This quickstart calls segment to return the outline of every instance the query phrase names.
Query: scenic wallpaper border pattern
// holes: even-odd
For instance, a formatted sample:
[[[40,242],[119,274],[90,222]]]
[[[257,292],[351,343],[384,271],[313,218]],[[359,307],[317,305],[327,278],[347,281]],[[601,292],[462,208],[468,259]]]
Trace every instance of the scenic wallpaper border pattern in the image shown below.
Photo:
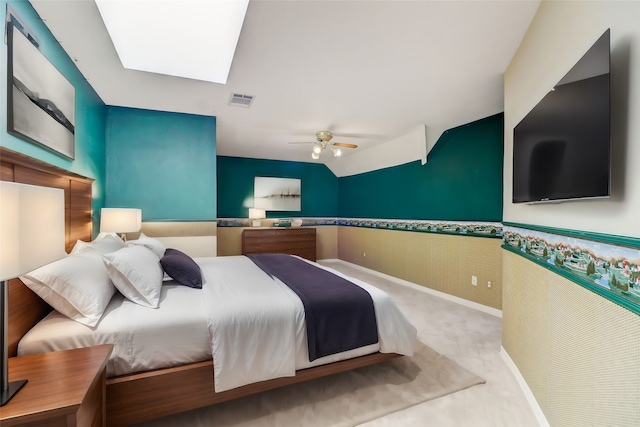
[[[264,219],[265,223],[277,222],[292,223],[294,219],[298,219],[302,220],[302,226],[338,225],[338,218],[295,218],[289,217],[287,218],[270,218]],[[244,218],[217,218],[217,227],[251,227],[252,219]]]
[[[594,240],[586,239],[519,227],[504,225],[503,248],[525,257],[550,270],[555,272],[628,309],[640,315],[640,249],[636,247],[626,247]]]
[[[503,234],[503,225],[499,222],[454,221],[432,220],[400,220],[378,219],[346,218],[342,218],[338,220],[338,225],[370,228],[389,229],[405,231],[461,235],[492,238],[502,238]]]
[[[499,222],[462,221],[420,220],[371,219],[356,218],[300,218],[303,226],[311,226],[334,225],[397,230],[404,231],[460,235],[491,238],[503,238],[503,225]],[[217,227],[251,227],[251,220],[246,218],[225,218],[217,220]],[[276,219],[268,218],[269,221],[290,223],[294,220],[290,218],[282,218]]]

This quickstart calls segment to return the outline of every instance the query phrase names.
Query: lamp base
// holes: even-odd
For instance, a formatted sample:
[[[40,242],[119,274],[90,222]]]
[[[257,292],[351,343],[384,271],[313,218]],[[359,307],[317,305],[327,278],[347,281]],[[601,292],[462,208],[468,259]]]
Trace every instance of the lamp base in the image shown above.
[[[2,390],[1,395],[0,406],[4,406],[27,382],[27,380],[18,380],[20,381],[9,382],[7,390]]]

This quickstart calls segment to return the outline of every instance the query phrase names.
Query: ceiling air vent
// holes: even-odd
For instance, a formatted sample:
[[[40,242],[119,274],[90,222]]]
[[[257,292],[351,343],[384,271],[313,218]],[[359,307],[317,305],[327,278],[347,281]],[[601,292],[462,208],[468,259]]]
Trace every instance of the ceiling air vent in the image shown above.
[[[234,93],[232,93],[230,98],[229,105],[234,106],[249,108],[253,102],[254,96],[242,94]]]

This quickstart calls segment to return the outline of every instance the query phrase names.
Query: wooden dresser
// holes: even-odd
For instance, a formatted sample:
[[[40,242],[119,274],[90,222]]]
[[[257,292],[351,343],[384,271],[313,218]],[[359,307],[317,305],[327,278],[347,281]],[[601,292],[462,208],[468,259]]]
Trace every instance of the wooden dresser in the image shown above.
[[[316,262],[316,229],[307,227],[294,228],[267,228],[245,229],[242,234],[242,254],[259,253],[283,253],[296,255]]]

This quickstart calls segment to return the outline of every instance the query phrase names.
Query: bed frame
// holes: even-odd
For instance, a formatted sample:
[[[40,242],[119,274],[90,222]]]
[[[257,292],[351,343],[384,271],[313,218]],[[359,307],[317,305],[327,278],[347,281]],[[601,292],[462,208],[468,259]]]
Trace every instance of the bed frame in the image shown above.
[[[401,356],[394,353],[375,353],[368,355],[298,371],[294,377],[285,377],[251,384],[220,393],[213,392],[213,361],[211,360],[174,367],[110,378],[106,382],[107,426],[125,426],[242,397],[272,389],[383,362]],[[93,180],[12,151],[0,146],[0,180],[11,181],[65,189],[66,247],[68,253],[78,239],[88,241],[92,239],[91,188]],[[9,280],[9,356],[16,356],[18,343],[25,333],[53,309],[17,279]]]

